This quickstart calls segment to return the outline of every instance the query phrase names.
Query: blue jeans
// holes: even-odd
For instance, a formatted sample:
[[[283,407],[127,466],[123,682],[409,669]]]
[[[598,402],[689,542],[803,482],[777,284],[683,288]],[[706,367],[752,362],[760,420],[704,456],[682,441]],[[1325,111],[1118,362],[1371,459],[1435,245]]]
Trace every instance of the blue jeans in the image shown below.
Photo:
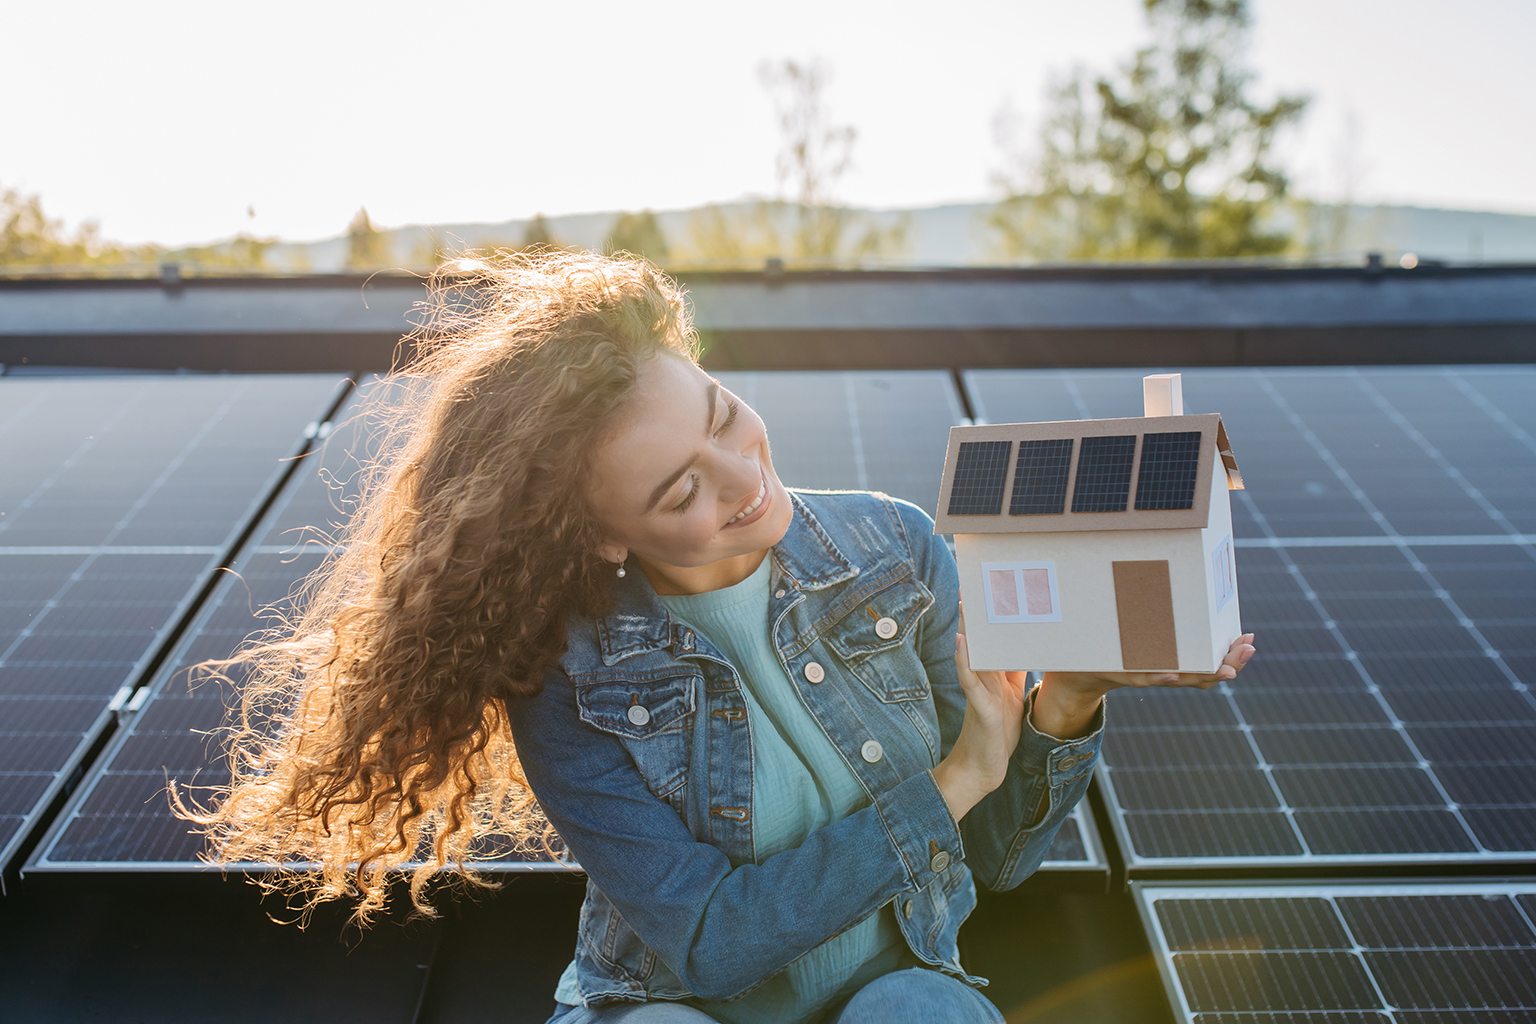
[[[827,1024],[930,1024],[941,1021],[950,1024],[1004,1024],[1003,1015],[980,993],[957,979],[926,968],[912,968],[889,973],[867,984],[842,1007],[825,1018]],[[651,1002],[638,1004],[623,1004],[591,1009],[560,1004],[547,1024],[714,1024],[714,1018],[683,1004],[667,1002]]]

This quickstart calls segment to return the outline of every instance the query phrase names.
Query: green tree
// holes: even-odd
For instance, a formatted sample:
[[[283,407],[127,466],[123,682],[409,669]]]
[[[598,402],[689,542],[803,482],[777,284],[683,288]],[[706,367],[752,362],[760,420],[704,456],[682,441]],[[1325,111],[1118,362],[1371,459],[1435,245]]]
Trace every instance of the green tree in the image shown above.
[[[96,222],[87,220],[72,232],[67,230],[63,221],[47,217],[38,194],[27,195],[14,188],[0,187],[0,266],[74,266],[92,264],[113,264],[154,261],[159,251],[153,246],[123,246],[103,240]]]
[[[774,100],[782,143],[775,163],[781,196],[787,194],[793,225],[778,230],[791,242],[790,251],[779,254],[795,262],[816,265],[863,262],[896,256],[906,249],[908,224],[904,218],[891,226],[882,226],[861,212],[849,209],[835,202],[836,186],[852,165],[852,154],[858,131],[851,125],[835,123],[825,97],[831,70],[819,59],[806,62],[788,60],[759,67],[759,78]],[[777,224],[784,220],[782,203],[757,215]]]
[[[1076,74],[1054,89],[1037,159],[1025,172],[1004,180],[1010,194],[988,216],[1006,254],[1013,257],[1115,259],[1207,258],[1272,255],[1290,248],[1290,233],[1268,228],[1267,220],[1287,194],[1289,179],[1271,152],[1277,132],[1300,119],[1308,100],[1299,96],[1283,96],[1265,106],[1247,95],[1254,75],[1241,61],[1251,19],[1247,0],[1144,0],[1143,6],[1154,40],[1114,77]]]
[[[621,251],[643,256],[658,265],[666,262],[670,253],[665,233],[653,212],[647,209],[636,213],[629,212],[621,213],[616,219],[603,246],[604,252],[610,254]]]
[[[389,262],[389,243],[386,235],[375,227],[364,207],[359,209],[348,227],[348,252],[345,266],[349,268],[362,269],[380,267]]]

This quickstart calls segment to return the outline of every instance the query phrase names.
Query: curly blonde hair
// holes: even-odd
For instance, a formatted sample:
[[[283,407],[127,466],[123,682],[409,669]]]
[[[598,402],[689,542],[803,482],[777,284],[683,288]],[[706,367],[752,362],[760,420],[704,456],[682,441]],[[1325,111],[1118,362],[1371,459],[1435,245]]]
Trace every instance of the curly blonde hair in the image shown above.
[[[551,848],[552,834],[525,782],[509,730],[508,701],[537,693],[546,670],[564,653],[568,617],[604,615],[610,606],[615,571],[595,553],[602,538],[585,489],[592,458],[648,359],[663,352],[696,361],[697,348],[681,292],[667,277],[640,259],[577,253],[490,256],[473,263],[473,276],[434,277],[431,322],[414,335],[419,355],[403,374],[411,396],[390,416],[388,459],[375,466],[332,558],[306,582],[299,608],[282,629],[255,638],[231,659],[205,664],[203,672],[243,680],[237,717],[228,730],[231,782],[202,807],[172,793],[181,814],[205,826],[215,863],[263,862],[311,870],[275,872],[264,882],[300,890],[304,907],[350,895],[362,920],[385,905],[391,876],[409,868],[411,901],[426,914],[425,889],[436,876],[460,877],[484,886],[471,869],[486,839],[500,846]]]

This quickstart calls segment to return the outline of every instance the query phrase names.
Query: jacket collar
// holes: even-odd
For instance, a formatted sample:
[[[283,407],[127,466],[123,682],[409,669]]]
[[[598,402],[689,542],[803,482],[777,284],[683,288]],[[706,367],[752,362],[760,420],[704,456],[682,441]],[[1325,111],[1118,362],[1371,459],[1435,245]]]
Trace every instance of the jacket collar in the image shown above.
[[[680,649],[685,649],[685,626],[673,619],[643,573],[636,570],[617,582],[614,593],[614,610],[596,622],[601,661],[610,666],[631,656],[676,645]],[[784,538],[770,550],[778,570],[798,589],[817,591],[859,576],[860,570],[837,547],[804,501],[795,492],[788,492],[794,513]]]

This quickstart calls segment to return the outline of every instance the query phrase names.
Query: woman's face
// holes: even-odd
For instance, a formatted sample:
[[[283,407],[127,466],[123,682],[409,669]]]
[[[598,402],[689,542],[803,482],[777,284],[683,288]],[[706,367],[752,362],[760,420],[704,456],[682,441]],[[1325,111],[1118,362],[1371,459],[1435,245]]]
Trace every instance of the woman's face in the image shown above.
[[[631,554],[661,569],[698,567],[759,552],[778,542],[788,529],[792,514],[788,495],[773,469],[764,423],[752,409],[688,360],[663,354],[647,360],[615,429],[597,454],[591,498],[607,536],[602,556],[616,562]]]

